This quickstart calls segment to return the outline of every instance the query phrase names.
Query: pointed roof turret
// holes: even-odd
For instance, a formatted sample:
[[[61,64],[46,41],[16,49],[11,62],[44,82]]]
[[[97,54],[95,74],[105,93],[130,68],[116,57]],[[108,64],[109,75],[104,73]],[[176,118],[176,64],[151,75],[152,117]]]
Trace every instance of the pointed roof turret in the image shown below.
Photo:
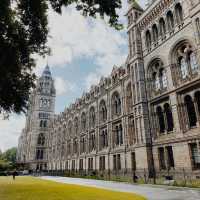
[[[50,68],[48,64],[47,64],[42,74],[42,77],[52,77],[51,74]]]

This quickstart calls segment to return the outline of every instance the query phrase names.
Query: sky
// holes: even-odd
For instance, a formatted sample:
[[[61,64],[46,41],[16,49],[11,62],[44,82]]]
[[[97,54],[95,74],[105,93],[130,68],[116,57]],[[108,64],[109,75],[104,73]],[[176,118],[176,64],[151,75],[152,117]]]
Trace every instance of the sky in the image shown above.
[[[75,10],[73,6],[66,8],[64,8],[61,16],[50,10],[49,13],[49,22],[50,36],[48,40],[48,44],[51,49],[51,55],[47,58],[42,58],[35,55],[36,63],[36,67],[35,72],[39,77],[48,61],[51,71],[55,81],[55,85],[57,93],[56,99],[55,112],[60,113],[61,112],[78,98],[82,96],[83,92],[88,91],[92,85],[97,84],[102,76],[108,76],[111,72],[114,65],[119,66],[125,62],[128,54],[128,40],[125,27],[122,31],[117,31],[110,27],[104,20],[100,19],[84,18],[79,12]],[[0,150],[4,151],[11,147],[17,146],[19,136],[25,125],[25,116],[12,114],[9,118],[9,120],[4,120],[0,118]],[[127,10],[127,0],[123,0],[123,7],[119,10],[120,20],[126,27],[126,21],[125,14]],[[141,6],[145,7],[146,0],[138,0]]]

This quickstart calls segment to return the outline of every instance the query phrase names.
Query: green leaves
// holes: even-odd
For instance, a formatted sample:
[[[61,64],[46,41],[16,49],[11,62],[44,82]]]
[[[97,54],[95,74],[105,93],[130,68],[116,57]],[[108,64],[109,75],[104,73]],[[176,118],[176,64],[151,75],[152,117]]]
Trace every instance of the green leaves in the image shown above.
[[[0,7],[0,113],[9,113],[13,112],[17,113],[26,112],[30,91],[34,86],[34,82],[36,77],[32,70],[35,66],[35,62],[32,58],[32,54],[38,54],[44,56],[50,51],[47,46],[48,30],[48,20],[47,15],[48,9],[48,5],[52,6],[53,10],[61,14],[62,8],[64,6],[66,7],[74,3],[76,5],[76,9],[80,11],[85,16],[90,16],[95,17],[98,15],[103,18],[108,17],[108,21],[110,25],[118,30],[122,28],[122,26],[118,21],[117,9],[121,9],[121,0],[11,0],[1,0]]]

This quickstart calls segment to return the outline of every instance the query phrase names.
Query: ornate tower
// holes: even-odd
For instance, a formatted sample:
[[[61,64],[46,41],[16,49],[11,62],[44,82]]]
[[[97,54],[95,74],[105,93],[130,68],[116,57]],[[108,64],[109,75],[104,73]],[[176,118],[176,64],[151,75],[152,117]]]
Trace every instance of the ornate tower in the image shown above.
[[[137,138],[136,136],[135,155],[136,166],[138,169],[143,168],[150,169],[151,163],[151,148],[149,148],[151,145],[151,138],[149,124],[148,104],[146,92],[145,79],[144,64],[143,59],[142,42],[141,33],[138,28],[137,19],[143,14],[143,10],[135,0],[129,0],[129,9],[127,14],[128,20],[128,25],[129,47],[129,61],[128,63],[130,67],[131,71],[132,92],[133,96],[134,106],[133,104],[134,116],[135,127]]]
[[[51,127],[50,121],[54,118],[55,103],[56,91],[55,92],[54,82],[48,64],[44,70],[41,77],[37,81],[36,87],[31,96],[30,101],[29,107],[27,115],[26,126],[25,130],[28,132],[28,137],[27,142],[28,140],[27,150],[28,154],[26,160],[29,164],[29,168],[33,170],[45,170],[47,162],[48,157],[47,153],[48,145],[48,134]]]

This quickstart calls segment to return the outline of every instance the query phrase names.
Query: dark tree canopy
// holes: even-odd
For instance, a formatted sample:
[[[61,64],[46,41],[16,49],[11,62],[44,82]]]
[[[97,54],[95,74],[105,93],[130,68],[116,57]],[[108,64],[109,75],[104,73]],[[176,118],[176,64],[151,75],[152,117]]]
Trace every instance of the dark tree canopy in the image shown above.
[[[33,54],[38,54],[42,56],[48,54],[49,50],[46,44],[48,36],[48,26],[47,13],[50,5],[54,11],[61,14],[63,6],[70,6],[73,2],[76,6],[76,9],[80,11],[84,16],[89,16],[96,17],[97,14],[103,18],[108,15],[110,25],[118,29],[122,27],[118,22],[118,16],[116,12],[117,9],[121,8],[121,0],[1,0],[0,7],[0,114],[4,112],[9,113],[14,112],[18,113],[25,112],[27,108],[28,99],[32,88],[34,87],[34,81],[36,77],[33,71],[35,64],[34,60],[32,57]]]

